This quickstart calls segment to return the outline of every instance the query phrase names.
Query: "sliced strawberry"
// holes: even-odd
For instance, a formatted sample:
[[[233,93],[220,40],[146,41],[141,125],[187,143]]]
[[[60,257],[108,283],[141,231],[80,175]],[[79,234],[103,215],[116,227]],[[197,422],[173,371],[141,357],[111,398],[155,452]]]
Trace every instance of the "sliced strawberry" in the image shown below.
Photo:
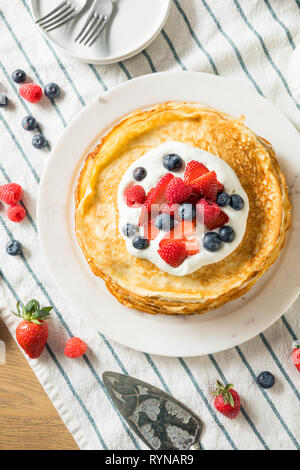
[[[176,203],[179,204],[186,201],[192,193],[192,189],[191,187],[186,185],[181,178],[177,177],[178,178],[173,178],[169,183],[166,190],[166,198],[167,202],[172,204]]]
[[[206,166],[199,162],[195,160],[191,161],[187,164],[184,176],[184,181],[186,184],[190,184],[196,179],[209,172],[209,171]]]
[[[127,205],[131,207],[133,206],[140,205],[144,203],[146,199],[146,195],[145,191],[143,187],[139,185],[132,185],[127,188],[124,192],[124,198]]]
[[[217,195],[219,191],[219,182],[217,181],[217,177],[216,172],[212,171],[201,176],[193,181],[191,185],[193,189],[196,193],[209,200],[215,202],[217,198]]]
[[[206,225],[212,222],[217,218],[221,211],[220,207],[215,203],[202,198],[198,203],[197,202],[196,208],[198,219],[200,223],[204,223]]]
[[[206,224],[206,228],[207,226],[208,230],[212,230],[216,228],[221,227],[226,224],[229,220],[229,218],[225,212],[221,211],[217,218],[211,222]]]
[[[150,211],[152,205],[156,205],[161,204],[166,202],[166,190],[168,185],[173,178],[174,180],[174,174],[173,176],[170,172],[160,179],[156,186],[150,190],[147,196],[145,204],[146,208]]]
[[[194,222],[185,220],[180,223],[176,225],[176,226],[173,230],[166,234],[166,236],[160,241],[159,246],[162,247],[169,243],[171,241],[179,242],[184,241],[188,255],[193,255],[199,252],[199,244],[196,235],[196,226]]]
[[[186,202],[190,204],[196,205],[200,199],[200,196],[195,194],[191,194],[191,195],[187,200]]]
[[[166,263],[175,268],[181,265],[188,255],[186,250],[185,243],[177,240],[178,241],[170,241],[158,250],[158,253],[160,256]]]
[[[141,209],[141,211],[139,219],[139,226],[142,226],[146,224],[150,219],[149,213],[148,210],[144,204]]]

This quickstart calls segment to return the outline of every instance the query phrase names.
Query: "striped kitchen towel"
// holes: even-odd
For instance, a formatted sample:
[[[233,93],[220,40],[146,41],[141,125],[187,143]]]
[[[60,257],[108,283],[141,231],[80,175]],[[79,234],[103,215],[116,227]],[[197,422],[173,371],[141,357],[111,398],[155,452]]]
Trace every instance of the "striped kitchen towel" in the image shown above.
[[[43,303],[54,305],[49,340],[45,351],[39,360],[28,361],[81,449],[141,449],[145,447],[131,431],[109,398],[101,379],[103,370],[113,370],[136,376],[165,390],[189,405],[203,420],[205,424],[201,442],[203,449],[300,449],[300,375],[291,363],[290,354],[292,340],[300,336],[300,323],[296,304],[266,331],[247,343],[225,352],[198,358],[164,358],[133,351],[113,342],[75,316],[50,278],[39,249],[35,212],[40,179],[49,151],[38,152],[31,147],[31,134],[25,134],[20,124],[25,115],[34,113],[53,147],[72,117],[102,91],[133,77],[164,70],[192,70],[221,75],[238,80],[269,99],[300,129],[300,102],[291,89],[287,77],[288,64],[300,37],[300,0],[173,0],[170,16],[162,32],[148,48],[132,59],[107,66],[97,66],[82,64],[64,56],[39,33],[32,20],[29,0],[0,1],[0,91],[7,94],[13,105],[0,111],[0,185],[13,180],[19,182],[25,189],[24,204],[27,210],[27,219],[21,224],[12,224],[4,215],[4,210],[0,207],[0,280],[1,314],[13,335],[18,321],[8,313],[18,299],[39,298]],[[42,86],[51,81],[59,83],[65,92],[57,104],[45,103],[33,107],[20,97],[16,86],[10,77],[15,68],[24,69],[32,80]],[[211,391],[217,378],[235,384],[241,395],[243,407],[237,420],[231,421],[216,412],[212,403]],[[72,335],[83,337],[89,345],[88,354],[73,362],[63,356],[63,344]],[[276,377],[276,386],[269,390],[260,389],[255,383],[255,377],[262,369],[272,371]],[[23,242],[25,253],[20,257],[6,256],[5,246],[11,236]]]

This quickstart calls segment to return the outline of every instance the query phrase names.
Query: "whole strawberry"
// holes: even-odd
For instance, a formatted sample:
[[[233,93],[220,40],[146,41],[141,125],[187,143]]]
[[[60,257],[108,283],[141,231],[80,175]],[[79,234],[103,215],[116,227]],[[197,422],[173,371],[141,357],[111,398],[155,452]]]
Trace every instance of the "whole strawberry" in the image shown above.
[[[294,364],[298,371],[300,372],[300,340],[296,340],[293,344],[293,348],[292,357]]]
[[[215,397],[214,404],[216,409],[221,413],[227,417],[231,419],[235,419],[239,413],[241,404],[239,395],[233,388],[233,384],[229,384],[225,386],[219,381],[217,379],[217,389],[213,394]]]
[[[33,359],[40,357],[46,344],[48,336],[48,326],[45,320],[47,320],[53,307],[46,307],[40,308],[40,305],[38,301],[33,299],[24,306],[22,307],[22,311],[20,311],[20,302],[17,303],[17,313],[13,312],[16,316],[23,319],[16,328],[16,338],[18,343],[28,356]]]

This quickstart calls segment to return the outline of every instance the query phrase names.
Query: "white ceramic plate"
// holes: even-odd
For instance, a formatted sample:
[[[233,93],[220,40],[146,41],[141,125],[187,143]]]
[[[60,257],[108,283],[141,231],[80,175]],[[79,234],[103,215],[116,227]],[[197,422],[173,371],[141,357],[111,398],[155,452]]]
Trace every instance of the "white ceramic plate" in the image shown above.
[[[43,175],[38,202],[38,223],[41,246],[51,273],[72,306],[75,315],[84,315],[85,319],[110,338],[129,347],[151,353],[169,356],[193,356],[212,353],[229,348],[248,340],[264,330],[279,318],[295,300],[299,293],[300,263],[294,261],[300,259],[299,231],[300,227],[300,161],[299,157],[300,139],[298,133],[288,120],[272,105],[253,91],[243,87],[239,83],[211,75],[194,72],[167,72],[144,76],[124,83],[99,97],[76,117],[68,127],[54,150]],[[293,228],[288,235],[288,242],[275,264],[245,296],[224,306],[220,309],[198,316],[177,316],[148,315],[125,308],[108,293],[102,280],[93,275],[77,244],[74,231],[74,190],[80,168],[87,154],[105,132],[123,116],[136,109],[167,100],[190,101],[201,102],[234,116],[245,115],[247,125],[255,132],[270,141],[275,149],[281,166],[287,177],[294,209]]]
[[[83,62],[98,64],[108,64],[127,59],[138,53],[149,45],[156,37],[163,27],[166,21],[170,10],[171,0],[112,0],[114,4],[114,13],[109,23],[101,36],[91,48],[75,43],[74,40],[83,26],[86,19],[88,7],[94,2],[92,0],[88,0],[85,10],[73,21],[55,30],[48,33],[40,27],[40,29],[43,34],[54,43],[65,53]],[[36,20],[48,13],[59,4],[63,0],[31,0],[33,15]]]

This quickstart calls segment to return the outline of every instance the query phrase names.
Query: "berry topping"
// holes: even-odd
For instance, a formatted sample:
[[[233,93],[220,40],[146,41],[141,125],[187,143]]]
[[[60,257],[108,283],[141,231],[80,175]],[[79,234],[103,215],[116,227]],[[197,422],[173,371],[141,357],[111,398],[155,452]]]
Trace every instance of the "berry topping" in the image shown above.
[[[36,103],[41,100],[42,96],[43,96],[43,92],[40,86],[37,85],[32,83],[28,83],[21,86],[19,90],[20,94],[23,98],[31,103]]]
[[[141,181],[146,177],[147,173],[146,169],[142,167],[136,167],[133,172],[133,176],[136,181]]]
[[[1,93],[0,94],[0,107],[7,107],[9,103],[8,97],[5,95]]]
[[[233,194],[231,197],[230,206],[235,210],[242,210],[244,206],[244,202],[242,198],[238,195],[237,194]]]
[[[167,187],[170,182],[175,177],[170,173],[168,173],[159,180],[156,186],[149,191],[145,204],[145,206],[150,213],[151,209],[151,205],[158,205],[162,204],[166,202],[166,191]],[[159,208],[155,208],[156,212]]]
[[[166,263],[175,268],[181,265],[188,255],[186,249],[184,241],[174,240],[175,241],[170,241],[161,247],[158,251],[158,253],[160,256]]]
[[[168,232],[172,230],[174,226],[174,217],[169,214],[165,213],[162,213],[158,215],[155,220],[155,225],[159,230],[166,231]]]
[[[32,145],[37,149],[41,149],[45,148],[47,144],[47,140],[46,139],[42,134],[35,134],[32,140]]]
[[[227,225],[220,228],[219,231],[220,238],[221,238],[223,242],[230,243],[235,239],[235,232],[232,227],[231,227]]]
[[[211,171],[195,179],[191,184],[192,188],[196,193],[209,200],[215,202],[217,198],[217,196],[220,191],[220,184],[217,180],[217,176],[215,172]]]
[[[267,371],[262,371],[258,376],[256,380],[259,386],[260,386],[263,388],[272,388],[275,382],[275,378],[273,374],[271,372]]]
[[[77,337],[72,337],[66,343],[64,352],[65,356],[69,357],[70,358],[78,358],[82,356],[86,353],[87,349],[87,345],[84,341]]]
[[[13,72],[12,77],[12,78],[14,82],[20,84],[25,82],[27,77],[26,78],[26,73],[22,70],[21,69],[17,69],[17,70]]]
[[[6,246],[6,250],[9,255],[14,256],[21,255],[22,253],[22,246],[20,242],[14,239],[13,239],[9,241]]]
[[[219,194],[217,198],[217,203],[220,207],[224,207],[230,204],[231,198],[227,193],[223,192]]]
[[[183,161],[181,157],[176,154],[168,154],[163,157],[163,166],[169,171],[175,172],[180,170],[182,167],[184,162]]]
[[[185,184],[181,178],[173,178],[169,183],[166,190],[166,196],[167,202],[172,204],[177,203],[179,204],[186,201],[188,199],[192,192],[192,188],[189,186],[185,185]]]
[[[2,186],[0,186],[0,200],[5,203],[9,205],[12,205],[18,203],[21,199],[23,194],[23,190],[21,186],[19,184],[13,183],[9,183]]]
[[[225,212],[221,211],[216,219],[211,222],[206,224],[206,226],[208,229],[209,230],[213,230],[217,228],[221,227],[227,223],[228,223],[229,219],[229,218]]]
[[[137,233],[138,229],[138,227],[132,224],[128,223],[122,228],[122,230],[123,234],[127,237],[131,237]]]
[[[30,358],[34,359],[40,357],[45,347],[48,336],[48,326],[45,320],[47,320],[53,307],[45,307],[41,308],[39,302],[33,299],[24,306],[22,307],[22,311],[20,311],[20,302],[17,303],[17,313],[13,312],[17,317],[22,318],[22,320],[18,325],[16,331],[16,340],[20,346]]]
[[[233,385],[229,384],[225,386],[219,381],[217,379],[217,389],[213,394],[215,397],[214,404],[216,409],[225,416],[231,419],[236,418],[240,410],[240,406],[241,406],[239,394],[233,389]]]
[[[222,241],[219,235],[215,232],[207,232],[204,237],[203,240],[203,245],[206,250],[211,252],[215,252],[219,250],[221,248],[222,242]]]
[[[143,225],[144,235],[144,236],[149,242],[157,237],[159,233],[159,230],[155,224],[155,219],[150,219],[148,222]]]
[[[33,131],[37,126],[37,120],[32,116],[26,116],[22,121],[22,126],[25,130],[29,131]]]
[[[7,210],[7,215],[10,220],[17,223],[21,222],[25,217],[26,215],[26,210],[19,204],[15,204],[10,206],[9,206]]]
[[[196,207],[193,205],[189,203],[184,203],[179,206],[178,211],[179,218],[182,220],[193,220],[196,216]]]
[[[212,222],[217,218],[220,213],[220,208],[216,203],[209,201],[205,199],[200,199],[196,206],[197,214],[200,220],[200,222],[205,224],[206,225]]]
[[[294,364],[298,371],[300,371],[300,340],[297,340],[293,342],[293,350],[292,357]]]
[[[209,171],[206,166],[205,166],[201,163],[197,161],[193,160],[194,161],[191,161],[187,164],[184,176],[184,181],[186,184],[190,184],[196,179],[209,172]]]
[[[194,255],[199,253],[199,244],[196,235],[196,226],[194,222],[187,220],[183,220],[182,222],[177,224],[175,228],[169,233],[160,241],[159,246],[162,247],[169,243],[171,241],[181,241],[185,243],[186,250],[188,255]]]
[[[55,83],[50,83],[48,84],[47,84],[44,90],[45,95],[51,100],[55,100],[56,99],[60,96],[61,92],[60,87]]]
[[[144,203],[146,199],[146,195],[145,191],[143,187],[139,185],[132,185],[134,186],[129,186],[124,192],[124,196],[126,204],[129,206],[140,205]]]
[[[146,238],[139,236],[138,236],[134,238],[132,243],[134,248],[138,250],[143,250],[148,248],[149,246],[149,242]]]

